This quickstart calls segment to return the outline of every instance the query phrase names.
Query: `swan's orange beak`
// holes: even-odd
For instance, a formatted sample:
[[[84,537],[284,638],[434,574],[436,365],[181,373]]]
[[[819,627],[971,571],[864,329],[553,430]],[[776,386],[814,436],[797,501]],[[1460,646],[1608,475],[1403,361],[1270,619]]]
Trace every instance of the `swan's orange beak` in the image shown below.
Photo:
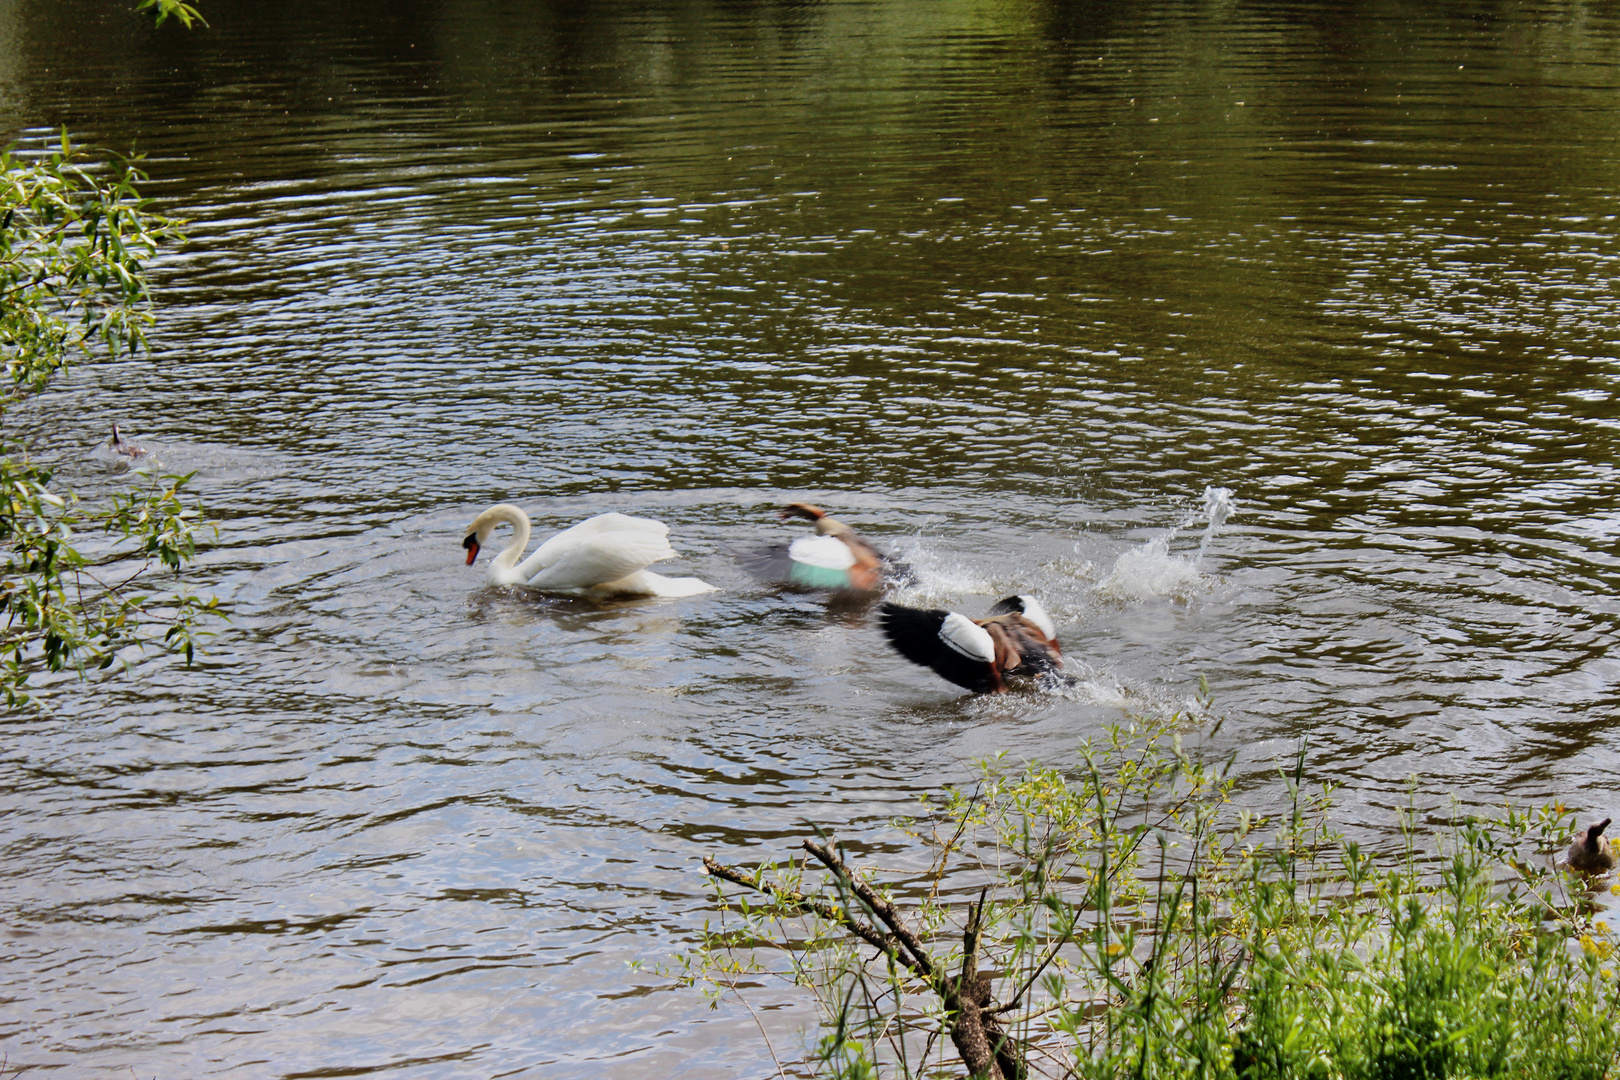
[[[468,535],[464,540],[463,545],[468,552],[466,561],[466,565],[473,565],[480,551],[480,545],[477,539],[476,533]]]

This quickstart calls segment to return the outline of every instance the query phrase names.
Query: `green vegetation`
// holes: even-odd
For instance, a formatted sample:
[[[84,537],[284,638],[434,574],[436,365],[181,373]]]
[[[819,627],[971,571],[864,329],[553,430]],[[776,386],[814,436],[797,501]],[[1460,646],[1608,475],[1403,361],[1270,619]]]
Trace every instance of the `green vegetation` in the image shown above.
[[[9,708],[30,702],[29,679],[38,672],[110,667],[124,648],[160,643],[192,659],[200,618],[216,606],[172,584],[153,585],[162,570],[177,573],[194,556],[199,511],[180,499],[185,477],[144,478],[145,485],[97,507],[83,504],[70,492],[53,490],[51,474],[28,457],[7,422],[19,404],[40,393],[73,357],[139,350],[152,319],[144,266],[163,241],[176,239],[175,224],[153,213],[134,185],[145,177],[123,160],[91,161],[64,138],[59,149],[48,157],[23,161],[9,152],[0,156],[0,348],[10,380],[0,400],[0,531],[6,558],[0,570],[0,607],[6,619],[0,641],[0,692]],[[93,531],[107,536],[93,559],[75,547],[75,536]]]
[[[949,791],[909,831],[932,852],[930,870],[887,886],[830,843],[805,841],[806,860],[746,870],[707,860],[721,914],[699,949],[682,958],[682,979],[744,1000],[765,976],[785,977],[815,994],[825,1015],[819,1040],[803,1064],[819,1075],[850,1078],[971,1076],[1012,1080],[1016,1077],[1428,1080],[1446,1077],[1603,1078],[1616,1068],[1616,983],[1609,932],[1549,856],[1568,838],[1573,820],[1558,807],[1495,818],[1453,817],[1429,833],[1411,806],[1401,816],[1399,853],[1380,861],[1330,828],[1331,791],[1304,789],[1304,753],[1287,776],[1289,814],[1273,822],[1234,807],[1228,777],[1185,753],[1171,725],[1113,729],[1101,745],[1086,744],[1074,770],[989,763],[975,789]]]
[[[195,23],[207,24],[196,8],[180,0],[140,0],[135,10],[141,12],[152,10],[155,14],[155,25],[161,25],[171,16],[176,18],[188,29]]]

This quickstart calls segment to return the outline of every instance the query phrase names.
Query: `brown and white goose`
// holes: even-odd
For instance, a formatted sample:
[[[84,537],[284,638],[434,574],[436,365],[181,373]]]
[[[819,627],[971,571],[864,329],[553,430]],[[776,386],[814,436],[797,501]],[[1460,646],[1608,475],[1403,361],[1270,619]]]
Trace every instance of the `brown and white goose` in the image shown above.
[[[1588,874],[1603,874],[1615,868],[1617,862],[1616,855],[1609,839],[1601,835],[1610,822],[1611,818],[1605,818],[1586,827],[1573,839],[1567,851],[1567,862],[1571,869]]]
[[[1033,596],[1019,595],[1000,600],[985,619],[975,620],[943,609],[921,610],[885,602],[880,609],[879,622],[885,637],[902,656],[975,693],[1003,693],[1009,677],[1060,674],[1064,662],[1051,619]]]
[[[861,537],[848,525],[829,516],[821,508],[805,503],[790,503],[778,515],[783,522],[800,518],[814,522],[814,535],[800,538],[785,546],[778,546],[744,560],[753,571],[764,578],[806,588],[872,592],[880,589],[887,578],[894,577],[899,566]]]

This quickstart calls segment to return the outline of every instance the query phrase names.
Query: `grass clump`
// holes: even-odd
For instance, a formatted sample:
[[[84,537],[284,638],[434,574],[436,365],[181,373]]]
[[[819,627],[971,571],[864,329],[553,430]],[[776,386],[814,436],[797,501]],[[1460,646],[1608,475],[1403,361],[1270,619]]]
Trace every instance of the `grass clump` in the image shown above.
[[[1287,811],[1270,819],[1235,806],[1229,776],[1185,753],[1172,725],[1119,726],[1082,748],[1073,768],[986,762],[976,786],[946,791],[905,826],[931,859],[927,871],[884,876],[826,838],[804,840],[804,858],[743,869],[706,859],[720,912],[698,948],[680,958],[682,979],[747,1001],[768,975],[787,978],[815,994],[825,1018],[813,1046],[780,1071],[850,1079],[967,1076],[1003,1080],[1045,1076],[1105,1080],[1427,1080],[1498,1077],[1598,1080],[1616,1073],[1616,982],[1609,931],[1578,885],[1551,865],[1574,820],[1561,806],[1482,817],[1452,814],[1434,826],[1411,805],[1399,815],[1399,842],[1377,857],[1332,829],[1330,788],[1306,789],[1304,750],[1284,773]]]

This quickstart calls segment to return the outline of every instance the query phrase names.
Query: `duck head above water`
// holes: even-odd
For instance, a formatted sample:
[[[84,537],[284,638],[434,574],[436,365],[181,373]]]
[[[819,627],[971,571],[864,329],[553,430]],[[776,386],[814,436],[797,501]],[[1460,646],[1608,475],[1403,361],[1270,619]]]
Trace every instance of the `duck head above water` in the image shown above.
[[[109,448],[119,455],[129,457],[136,457],[144,455],[146,451],[142,448],[131,442],[122,435],[118,423],[113,423],[111,438],[109,442]]]

